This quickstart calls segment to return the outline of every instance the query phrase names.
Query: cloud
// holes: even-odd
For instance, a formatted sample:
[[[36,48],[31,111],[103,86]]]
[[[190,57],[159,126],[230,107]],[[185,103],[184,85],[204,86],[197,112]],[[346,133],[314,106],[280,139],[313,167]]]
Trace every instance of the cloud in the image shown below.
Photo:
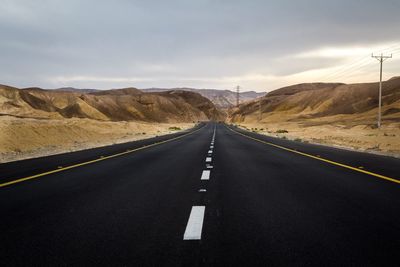
[[[159,1],[46,0],[2,0],[2,11],[0,15],[0,56],[2,60],[0,82],[20,86],[36,86],[49,87],[68,86],[102,88],[123,86],[152,87],[181,86],[231,88],[238,83],[250,89],[264,90],[294,82],[307,82],[309,78],[318,79],[317,75],[350,63],[355,57],[368,56],[378,48],[392,46],[396,52],[400,34],[399,2],[390,0],[378,2],[370,0],[332,1],[303,0],[299,1],[261,1],[215,0],[185,1],[181,0]],[[399,63],[394,60],[388,63],[388,69],[396,69]],[[353,77],[363,82],[369,75]],[[315,73],[305,77],[304,73]]]

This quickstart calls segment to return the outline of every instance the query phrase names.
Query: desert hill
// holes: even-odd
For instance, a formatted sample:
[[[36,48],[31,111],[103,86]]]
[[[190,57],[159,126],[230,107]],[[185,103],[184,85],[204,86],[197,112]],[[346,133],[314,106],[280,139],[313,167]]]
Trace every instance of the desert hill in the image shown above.
[[[218,119],[223,119],[222,114],[213,104],[210,100],[196,93],[192,92],[176,91],[178,90],[157,93],[143,92],[135,88],[129,88],[106,90],[93,90],[91,89],[79,90],[71,88],[56,90],[47,90],[33,87],[31,88],[20,89],[4,85],[0,85],[0,113],[3,115],[8,115],[33,118],[51,118],[55,119],[68,118],[86,118],[107,121],[132,121],[163,122],[189,122],[201,120]]]
[[[236,105],[236,92],[229,90],[205,89],[183,88],[166,89],[158,88],[151,88],[147,89],[143,89],[143,91],[148,92],[162,92],[172,90],[177,90],[194,92],[198,93],[207,98],[213,102],[215,106],[221,109],[225,109],[230,108]],[[241,103],[246,102],[265,95],[265,93],[258,93],[254,91],[248,91],[246,92],[241,92],[239,97]]]
[[[271,121],[283,121],[287,120],[321,118],[342,114],[353,115],[357,118],[361,118],[364,116],[376,116],[378,101],[378,83],[364,83],[352,84],[330,83],[310,83],[306,84],[300,84],[282,88],[269,92],[266,96],[257,99],[248,103],[241,104],[238,109],[232,110],[230,120],[238,122],[260,120],[260,102],[261,106],[262,120]],[[400,120],[400,77],[395,77],[387,81],[383,82],[382,99],[382,108],[385,120]],[[393,119],[390,115],[398,114]]]
[[[400,77],[395,77],[383,83],[382,102],[382,127],[377,129],[378,97],[379,83],[364,83],[352,84],[312,83],[289,86],[270,92],[265,96],[230,110],[229,121],[240,124],[244,127],[263,134],[307,142],[324,144],[400,157]]]

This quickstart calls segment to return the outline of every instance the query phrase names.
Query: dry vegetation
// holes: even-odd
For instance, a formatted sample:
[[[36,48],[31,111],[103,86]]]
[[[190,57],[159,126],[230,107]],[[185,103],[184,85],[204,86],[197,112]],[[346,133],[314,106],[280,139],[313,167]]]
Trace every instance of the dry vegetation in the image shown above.
[[[61,91],[36,88],[20,89],[0,85],[0,162],[40,156],[136,140],[178,131],[192,127],[197,121],[214,119],[223,120],[223,115],[210,100],[196,93],[178,90],[146,93],[134,88],[99,91],[83,91],[75,90]],[[372,152],[400,156],[400,78],[392,78],[384,83],[383,92],[383,128],[376,129],[377,101],[377,83],[355,84],[323,83],[303,84],[286,87],[270,92],[264,97],[245,103],[230,111],[229,121],[261,133],[299,141],[325,144]],[[259,112],[260,102],[262,113],[261,118]]]
[[[344,124],[336,123],[334,118],[326,118],[326,122],[321,125],[318,121],[315,125],[309,124],[290,122],[275,123],[261,122],[240,124],[243,128],[267,135],[282,138],[286,138],[292,140],[328,145],[332,145],[338,147],[363,151],[374,153],[400,157],[400,123],[390,123],[382,126],[380,130],[369,125],[361,124],[353,127],[349,127]],[[347,116],[341,116],[344,120]],[[328,122],[332,119],[332,123]]]
[[[194,126],[197,121],[221,118],[222,115],[209,100],[196,93],[180,91],[170,91],[159,93],[144,93],[134,88],[90,92],[75,90],[69,91],[45,90],[38,88],[19,89],[7,86],[0,86],[0,162],[10,161],[95,147],[136,140],[183,130]]]
[[[0,123],[1,127],[0,138],[0,162],[4,162],[47,155],[79,150],[125,142],[162,135],[175,132],[193,127],[195,123],[177,123],[173,124],[167,123],[131,122],[122,122],[101,121],[90,119],[80,119],[76,118],[68,119],[45,119],[17,118],[9,116],[0,116]]]
[[[366,84],[304,84],[287,87],[273,91],[264,98],[240,106],[240,108],[233,111],[229,120],[242,126],[264,134],[301,141],[324,144],[400,157],[400,78],[393,78],[383,84],[383,125],[380,129],[376,129],[378,83]],[[260,100],[262,104],[262,116],[260,117],[259,108]]]

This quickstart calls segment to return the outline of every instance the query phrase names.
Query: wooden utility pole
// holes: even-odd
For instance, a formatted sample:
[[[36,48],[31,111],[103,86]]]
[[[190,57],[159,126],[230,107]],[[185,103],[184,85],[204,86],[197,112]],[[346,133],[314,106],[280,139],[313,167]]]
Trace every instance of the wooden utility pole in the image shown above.
[[[377,127],[380,128],[381,126],[381,111],[382,99],[381,101],[382,95],[382,71],[383,63],[386,59],[391,58],[392,58],[392,54],[389,56],[385,56],[382,54],[378,56],[376,56],[373,54],[372,53],[372,57],[377,59],[380,63],[380,74],[379,93],[379,97],[378,112]]]

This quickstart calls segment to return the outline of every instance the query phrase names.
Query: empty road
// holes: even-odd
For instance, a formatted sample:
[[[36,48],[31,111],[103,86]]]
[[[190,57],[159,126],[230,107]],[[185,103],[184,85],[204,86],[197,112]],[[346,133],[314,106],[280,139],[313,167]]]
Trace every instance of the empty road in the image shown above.
[[[90,265],[123,266],[400,266],[400,159],[361,153],[267,137],[229,127],[225,124],[209,122],[189,132],[107,147],[11,163],[0,164],[0,207],[1,211],[0,256],[2,266],[86,266]]]

